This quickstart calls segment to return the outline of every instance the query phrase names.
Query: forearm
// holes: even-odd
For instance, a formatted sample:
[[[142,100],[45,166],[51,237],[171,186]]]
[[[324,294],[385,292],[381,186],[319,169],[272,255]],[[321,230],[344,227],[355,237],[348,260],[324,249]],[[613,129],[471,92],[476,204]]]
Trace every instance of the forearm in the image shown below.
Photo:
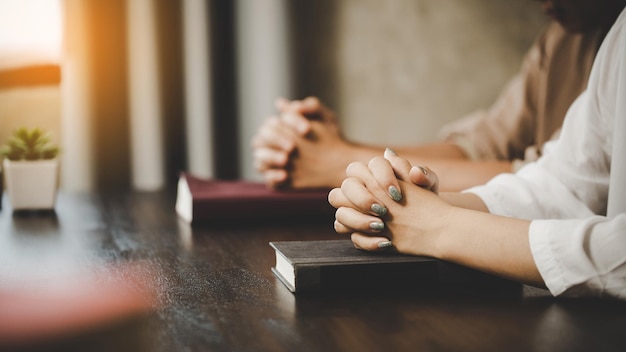
[[[448,222],[442,231],[436,257],[517,281],[541,287],[545,286],[533,259],[528,238],[530,221],[497,216],[476,211],[459,208],[454,208],[451,218],[456,220]]]
[[[459,147],[451,143],[438,143],[424,144],[412,146],[378,146],[353,143],[351,145],[357,149],[361,158],[358,161],[368,162],[372,157],[381,155],[387,147],[391,148],[399,155],[407,159],[416,165],[428,165],[426,161],[445,159],[461,161],[468,161],[467,157]],[[369,156],[368,159],[364,157]]]
[[[446,192],[457,192],[475,186],[484,184],[499,173],[510,173],[512,169],[511,161],[491,160],[469,160],[458,146],[450,143],[436,143],[421,146],[409,147],[392,147],[397,154],[408,160],[414,165],[427,166],[439,176],[439,190]],[[359,145],[355,145],[354,161],[361,161],[367,163],[370,159],[383,153],[384,148]]]
[[[490,214],[486,205],[477,195],[470,193],[441,193],[439,197],[454,206],[451,218],[456,219],[448,223],[443,232],[441,250],[439,254],[440,258],[519,281],[538,286],[544,286],[543,282],[532,257],[528,237],[530,222],[525,220],[503,217]]]
[[[441,198],[450,204],[456,207],[488,213],[489,212],[488,208],[481,198],[474,194],[470,193],[443,192],[439,194]]]
[[[463,150],[455,144],[442,142],[436,142],[438,143],[423,144],[415,146],[411,146],[397,147],[393,148],[398,154],[410,160],[413,159],[418,159],[418,160],[426,158],[438,159],[461,160],[469,160]]]
[[[510,161],[489,160],[481,161],[438,159],[426,158],[422,160],[422,165],[426,165],[438,175],[439,179],[439,187],[440,191],[449,192],[458,192],[478,185],[482,185],[486,183],[498,174],[512,172],[512,165]]]

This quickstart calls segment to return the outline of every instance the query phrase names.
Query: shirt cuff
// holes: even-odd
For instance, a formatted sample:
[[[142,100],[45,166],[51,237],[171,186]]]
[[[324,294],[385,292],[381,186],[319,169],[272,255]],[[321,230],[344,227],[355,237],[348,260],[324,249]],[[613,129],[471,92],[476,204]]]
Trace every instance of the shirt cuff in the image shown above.
[[[546,286],[554,296],[566,294],[568,296],[601,296],[604,291],[604,287],[596,266],[591,261],[586,251],[589,245],[588,230],[604,218],[599,216],[584,219],[552,220],[532,220],[529,230],[529,245],[537,268]]]
[[[515,184],[510,181],[516,177],[512,174],[505,173],[496,176],[485,185],[476,186],[463,191],[460,193],[471,193],[481,198],[490,213],[495,215],[508,216],[523,218],[529,218],[519,209],[528,204],[528,201],[524,202],[521,197],[517,197],[515,203],[510,200],[511,192],[506,191],[507,187],[510,187]]]
[[[566,291],[567,286],[563,278],[563,273],[557,260],[558,256],[555,252],[551,240],[551,230],[550,226],[551,220],[536,220],[531,222],[529,230],[529,243],[532,255],[536,266],[546,286],[552,295],[556,296],[561,294]]]

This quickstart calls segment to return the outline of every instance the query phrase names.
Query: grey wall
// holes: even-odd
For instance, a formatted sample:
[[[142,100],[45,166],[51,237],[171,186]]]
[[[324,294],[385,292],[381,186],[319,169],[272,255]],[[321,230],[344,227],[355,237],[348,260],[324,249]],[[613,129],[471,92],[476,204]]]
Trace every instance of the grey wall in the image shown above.
[[[527,0],[339,0],[317,0],[310,2],[295,2],[292,17],[294,30],[292,40],[296,86],[295,97],[318,95],[338,112],[345,134],[355,141],[389,145],[432,141],[443,124],[481,107],[488,107],[508,79],[519,69],[522,57],[547,22],[538,4]]]

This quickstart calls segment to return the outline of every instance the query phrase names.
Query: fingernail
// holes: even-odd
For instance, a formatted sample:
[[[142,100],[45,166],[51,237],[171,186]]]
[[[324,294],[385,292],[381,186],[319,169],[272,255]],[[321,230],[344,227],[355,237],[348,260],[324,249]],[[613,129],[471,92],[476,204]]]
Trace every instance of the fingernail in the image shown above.
[[[381,249],[392,247],[393,245],[391,241],[380,241],[382,242],[378,242],[377,246]]]
[[[370,229],[379,231],[384,229],[384,224],[383,222],[375,221],[369,224]]]
[[[389,194],[393,200],[397,202],[401,200],[402,199],[402,195],[398,189],[394,186],[393,185],[388,187]]]
[[[387,208],[377,203],[373,203],[371,207],[371,210],[380,216],[383,216],[387,214]]]
[[[397,156],[397,153],[391,149],[390,148],[386,148],[384,154],[386,156],[390,155],[395,156]]]
[[[422,166],[418,166],[418,167],[421,171],[423,174],[427,176],[429,173],[427,168]]]

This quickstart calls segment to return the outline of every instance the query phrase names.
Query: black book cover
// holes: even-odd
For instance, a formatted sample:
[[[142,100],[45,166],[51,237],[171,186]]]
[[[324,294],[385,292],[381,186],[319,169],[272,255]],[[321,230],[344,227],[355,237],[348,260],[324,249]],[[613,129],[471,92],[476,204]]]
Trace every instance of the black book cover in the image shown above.
[[[290,291],[295,293],[330,290],[337,291],[366,290],[370,292],[374,291],[405,290],[436,290],[445,289],[479,291],[494,293],[519,294],[522,286],[518,283],[445,261],[430,257],[406,255],[391,251],[370,252],[356,249],[350,240],[318,240],[316,241],[279,241],[270,243],[276,254],[276,266],[271,269],[274,274]]]
[[[323,240],[319,241],[291,241],[269,242],[276,252],[277,265],[271,271],[293,292],[299,292],[323,289],[357,289],[394,286],[395,287],[413,287],[417,285],[424,285],[435,282],[437,278],[437,262],[434,258],[403,255],[391,251],[369,252],[356,249],[350,240]]]

